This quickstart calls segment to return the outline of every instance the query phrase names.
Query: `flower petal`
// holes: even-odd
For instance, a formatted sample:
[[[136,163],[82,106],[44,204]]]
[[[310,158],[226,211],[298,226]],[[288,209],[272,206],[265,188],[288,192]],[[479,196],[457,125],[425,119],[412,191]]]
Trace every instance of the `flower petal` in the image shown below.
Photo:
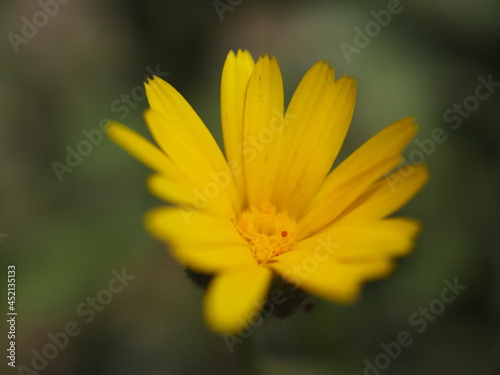
[[[205,153],[209,151],[199,145],[190,132],[187,127],[171,122],[171,120],[155,110],[149,109],[145,111],[145,118],[153,136],[163,150],[171,159],[187,176],[195,188],[192,193],[192,201],[196,200],[196,196],[205,202],[197,207],[201,209],[209,206],[213,211],[217,211],[221,216],[234,218],[236,209],[234,203],[238,201],[231,174],[225,160],[218,170],[211,162]]]
[[[368,260],[390,258],[397,256],[407,255],[414,245],[414,239],[420,229],[420,225],[417,221],[405,218],[391,218],[389,219],[366,222],[344,224],[343,222],[326,228],[320,233],[299,242],[294,246],[294,250],[303,250],[311,252],[311,254],[328,254],[332,259],[341,260]]]
[[[324,259],[324,254],[320,257],[316,256],[309,251],[292,250],[277,257],[275,263],[270,264],[271,268],[278,273],[286,280],[302,289],[311,293],[330,300],[342,303],[348,303],[355,300],[360,290],[361,283],[365,281],[386,276],[392,271],[393,267],[391,261],[383,260],[364,262],[347,262],[335,260],[328,257]]]
[[[151,132],[156,141],[164,151],[192,180],[198,189],[202,190],[215,183],[223,193],[212,199],[220,201],[221,205],[229,205],[232,211],[232,216],[242,208],[235,188],[233,179],[226,161],[214,138],[190,105],[172,86],[158,77],[155,77],[145,85],[148,99],[151,108],[145,112],[146,121]],[[224,182],[217,181],[219,174],[224,176]]]
[[[411,118],[406,118],[389,126],[370,139],[354,152],[329,174],[313,199],[304,211],[303,217],[301,221],[306,228],[312,233],[319,230],[331,222],[356,199],[368,190],[371,185],[385,174],[396,167],[401,159],[400,154],[416,132],[416,125]]]
[[[243,165],[243,156],[241,148],[243,143],[243,118],[246,93],[249,80],[254,68],[255,64],[253,59],[248,51],[239,50],[236,55],[230,50],[223,68],[221,82],[221,116],[222,130],[227,160],[229,165],[235,170],[242,171]],[[235,183],[241,202],[245,201],[244,173],[239,173],[233,173]]]
[[[374,184],[367,193],[362,196],[357,200],[343,213],[339,219],[342,223],[359,220],[381,219],[390,215],[399,209],[414,197],[428,181],[429,176],[427,167],[423,165],[410,165],[397,170],[388,176]]]
[[[145,220],[147,229],[156,237],[170,244],[172,254],[181,263],[187,267],[199,272],[210,273],[218,272],[225,269],[239,267],[256,266],[257,262],[248,248],[247,244],[240,236],[231,222],[202,212],[175,207],[169,207],[151,210],[147,215]]]
[[[283,135],[283,149],[278,174],[275,199],[278,203],[278,207],[287,209],[288,213],[294,216],[304,208],[318,189],[331,168],[344,140],[353,114],[355,99],[355,83],[352,78],[342,77],[334,82],[333,68],[329,68],[327,63],[318,62],[305,75],[294,94],[286,112],[284,121],[286,125]]]
[[[336,185],[332,184],[329,186],[331,190],[323,189],[323,186],[310,205],[310,207],[299,222],[300,231],[299,238],[305,238],[321,230],[333,222],[343,211],[347,207],[368,189],[376,181],[386,172],[396,167],[402,160],[398,155],[384,160],[368,169],[360,173],[354,173],[344,181],[338,180]]]
[[[270,59],[267,55],[258,60],[248,83],[244,113],[243,148],[242,147],[247,199],[248,206],[259,207],[262,202],[271,200],[276,178],[276,172],[278,168],[283,126],[283,86],[281,74],[278,64],[275,58]]]
[[[150,168],[172,179],[177,180],[181,179],[181,172],[168,156],[146,139],[134,131],[116,122],[110,122],[107,129],[110,138],[137,159]]]
[[[190,188],[182,185],[178,182],[171,179],[160,174],[153,174],[148,178],[147,182],[150,192],[154,195],[167,202],[180,205],[187,205],[196,208],[193,198],[192,188],[192,184]]]
[[[206,294],[204,304],[205,319],[210,326],[216,331],[222,333],[235,333],[240,330],[244,330],[252,321],[260,310],[262,306],[270,285],[272,277],[272,273],[269,269],[259,266],[224,272],[216,275],[209,285]]]
[[[152,77],[145,86],[149,104],[152,109],[160,113],[168,120],[169,124],[175,124],[167,130],[173,130],[170,128],[178,128],[190,142],[194,146],[199,149],[212,166],[217,170],[223,169],[226,163],[223,155],[219,147],[210,132],[190,105],[178,91],[165,81],[157,77]]]

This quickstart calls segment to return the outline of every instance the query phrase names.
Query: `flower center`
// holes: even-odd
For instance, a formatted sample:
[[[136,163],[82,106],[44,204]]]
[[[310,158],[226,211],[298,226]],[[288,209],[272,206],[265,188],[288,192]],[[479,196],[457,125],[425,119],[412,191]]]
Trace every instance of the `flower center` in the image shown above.
[[[289,250],[294,242],[297,231],[297,223],[293,220],[289,218],[286,212],[277,212],[275,205],[264,201],[258,209],[254,207],[244,210],[240,215],[235,225],[240,235],[248,242],[251,251],[259,264],[265,264],[270,262],[272,258],[281,254]]]

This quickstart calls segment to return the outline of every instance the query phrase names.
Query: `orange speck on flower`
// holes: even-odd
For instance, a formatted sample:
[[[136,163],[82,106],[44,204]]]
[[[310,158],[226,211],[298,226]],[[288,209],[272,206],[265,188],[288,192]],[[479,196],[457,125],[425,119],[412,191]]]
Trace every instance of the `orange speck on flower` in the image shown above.
[[[238,232],[247,242],[251,252],[259,264],[264,265],[270,262],[273,258],[282,254],[290,250],[295,241],[294,233],[297,227],[297,223],[293,220],[284,212],[277,212],[276,206],[268,202],[263,202],[258,209],[254,207],[244,210],[240,215],[235,225]],[[282,231],[283,226],[289,229],[287,231]]]

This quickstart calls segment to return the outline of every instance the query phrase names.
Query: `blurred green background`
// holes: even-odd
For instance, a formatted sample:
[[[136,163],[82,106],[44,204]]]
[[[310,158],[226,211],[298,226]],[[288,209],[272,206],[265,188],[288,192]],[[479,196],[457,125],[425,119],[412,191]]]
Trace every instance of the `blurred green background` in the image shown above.
[[[2,2],[0,11],[2,29],[0,97],[0,294],[2,374],[31,373],[25,369],[7,367],[7,265],[16,264],[17,286],[16,363],[42,374],[357,374],[500,374],[500,299],[499,214],[499,85],[490,87],[489,98],[472,99],[482,78],[499,82],[500,4],[496,1],[379,1],[261,1],[257,0],[185,1],[46,1]],[[118,120],[144,134],[142,82],[152,70],[164,77],[184,95],[219,139],[219,87],[222,65],[229,49],[247,48],[255,58],[265,53],[276,55],[283,72],[287,99],[307,69],[319,59],[329,60],[338,75],[354,75],[359,85],[355,115],[341,157],[345,156],[386,125],[413,114],[420,124],[419,140],[430,139],[434,129],[442,128],[447,138],[424,157],[433,175],[426,189],[400,213],[421,219],[425,226],[412,255],[399,261],[397,271],[389,278],[366,285],[358,303],[345,307],[317,300],[314,310],[281,322],[266,322],[231,353],[223,339],[204,328],[201,313],[201,293],[165,250],[165,246],[145,233],[141,220],[146,211],[163,203],[148,194],[144,183],[149,171],[95,130],[108,118]],[[442,310],[435,300],[453,279],[468,288]],[[383,344],[388,345],[406,330],[413,341],[386,364]],[[79,146],[86,156],[74,161],[74,166],[57,177],[53,162],[65,164],[69,150]],[[439,313],[430,314],[421,333],[410,317],[429,306]],[[115,272],[131,275],[120,292],[106,292]],[[66,340],[61,333],[70,321],[78,327],[78,333]],[[109,304],[91,309],[88,304],[96,295]],[[89,131],[95,138],[90,150],[81,145]],[[464,104],[470,108],[457,117],[453,105]],[[395,6],[398,11],[384,20],[382,11]],[[369,41],[361,39],[358,29],[372,34]],[[343,52],[347,44],[358,49],[353,54]],[[51,342],[52,334],[60,338],[58,349]],[[419,150],[418,143],[412,142],[408,151]],[[45,351],[46,363],[36,355]]]

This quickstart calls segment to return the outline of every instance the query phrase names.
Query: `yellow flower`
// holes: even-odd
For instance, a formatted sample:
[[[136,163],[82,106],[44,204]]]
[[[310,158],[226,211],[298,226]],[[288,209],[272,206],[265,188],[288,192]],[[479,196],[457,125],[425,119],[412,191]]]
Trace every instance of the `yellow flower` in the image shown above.
[[[281,73],[276,58],[262,57],[255,63],[248,51],[241,51],[229,53],[223,69],[221,83],[221,118],[226,158],[212,136],[190,105],[171,85],[155,76],[147,82],[146,91],[150,107],[145,113],[145,119],[158,148],[128,128],[116,123],[109,125],[110,137],[155,172],[148,181],[151,192],[172,205],[152,210],[146,217],[146,226],[153,235],[169,244],[172,255],[189,270],[213,276],[207,288],[204,303],[204,315],[209,326],[217,332],[233,333],[248,326],[263,307],[273,279],[278,277],[306,292],[343,304],[356,299],[363,281],[387,276],[393,268],[393,257],[405,255],[410,251],[419,228],[418,222],[407,218],[387,218],[413,197],[428,179],[425,166],[408,166],[396,170],[402,163],[401,153],[418,129],[412,118],[401,119],[375,135],[330,172],[331,167],[341,147],[350,123],[355,103],[355,81],[344,75],[335,81],[333,68],[320,60],[307,72],[295,92],[285,113]],[[275,295],[268,303],[279,304],[283,296]]]

